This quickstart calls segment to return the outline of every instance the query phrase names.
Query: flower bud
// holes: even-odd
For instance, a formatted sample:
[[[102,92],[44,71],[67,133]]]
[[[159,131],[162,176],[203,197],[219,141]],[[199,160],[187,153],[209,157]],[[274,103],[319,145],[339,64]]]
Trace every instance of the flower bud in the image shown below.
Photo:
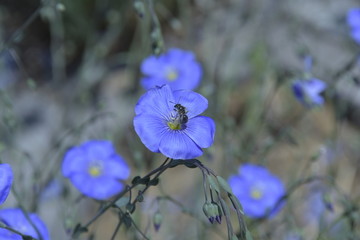
[[[203,207],[203,210],[205,214],[208,218],[211,224],[212,222],[212,224],[216,221],[220,223],[221,221],[221,216],[219,216],[219,207],[216,203],[212,202],[213,203],[206,202]]]
[[[161,225],[163,218],[163,217],[159,211],[158,211],[154,214],[153,218],[153,222],[156,233],[158,231]]]
[[[141,18],[143,18],[145,14],[145,8],[144,3],[140,0],[135,0],[133,4],[134,9],[137,15]]]

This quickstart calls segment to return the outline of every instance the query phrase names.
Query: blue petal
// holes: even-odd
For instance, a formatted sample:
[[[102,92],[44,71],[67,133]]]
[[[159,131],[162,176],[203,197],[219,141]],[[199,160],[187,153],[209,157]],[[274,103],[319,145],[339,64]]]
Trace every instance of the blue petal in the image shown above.
[[[151,89],[140,98],[136,106],[135,107],[135,112],[137,115],[143,113],[147,113],[155,115],[162,116],[163,119],[167,119],[169,117],[170,113],[173,109],[173,104],[174,100],[171,88],[167,85],[164,85],[160,87],[156,87]]]
[[[2,209],[4,210],[0,210],[0,221],[4,222],[6,225],[20,232],[25,235],[28,235],[34,238],[38,239],[38,236],[35,230],[32,226],[28,221],[21,210],[19,209]],[[39,231],[44,240],[48,240],[50,239],[48,230],[47,230],[46,226],[40,218],[35,214],[29,214],[29,216],[31,220],[35,225]],[[19,239],[17,238],[9,238],[12,239]]]
[[[72,173],[77,173],[86,172],[88,168],[89,163],[91,160],[84,149],[80,147],[74,147],[67,151],[65,155],[62,165],[62,172],[65,177],[69,177]]]
[[[7,240],[22,240],[23,238],[19,235],[11,232],[11,231],[1,228],[0,229],[0,239]]]
[[[190,90],[195,89],[200,83],[202,75],[202,70],[201,65],[195,62],[191,62],[187,63],[184,63],[177,69],[179,74],[178,79],[174,80],[174,81],[169,83],[172,89],[175,90],[187,89]]]
[[[150,76],[152,77],[145,77],[141,79],[141,84],[143,87],[144,88],[148,90],[149,89],[153,88],[157,86],[162,86],[168,83],[168,81],[162,77],[156,77]]]
[[[189,119],[194,117],[200,114],[206,110],[208,106],[208,102],[206,98],[199,94],[195,92],[188,90],[178,90],[173,92],[174,99],[175,103],[178,103],[182,105],[186,108]]]
[[[115,155],[106,161],[104,161],[104,168],[103,173],[104,175],[114,177],[114,178],[124,180],[128,178],[130,174],[130,169],[128,165],[126,163],[120,156],[116,155]]]
[[[347,22],[349,26],[353,28],[357,28],[360,27],[360,10],[359,8],[349,9],[347,16]]]
[[[115,149],[113,145],[110,141],[104,140],[91,140],[84,143],[80,146],[86,153],[87,157],[91,160],[99,160],[106,159],[113,154],[116,153]]]
[[[203,148],[207,148],[211,146],[214,140],[215,130],[215,124],[214,122],[211,118],[203,116],[198,116],[189,120],[184,131],[199,147]]]
[[[202,151],[187,135],[180,131],[172,130],[170,130],[165,132],[161,139],[159,149],[161,153],[170,158],[177,159],[190,159],[195,158],[201,156],[203,152]]]
[[[163,57],[159,57],[155,56],[152,55],[144,60],[141,65],[141,70],[143,74],[151,76],[159,76],[163,75],[164,69],[164,62]]]
[[[104,200],[109,198],[121,192],[124,188],[123,184],[112,177],[104,176],[92,177],[87,174],[83,174],[79,173],[78,174],[74,174],[69,178],[73,184],[80,192],[89,197],[100,200]]]
[[[269,175],[269,171],[264,167],[258,165],[252,164],[244,164],[240,166],[238,170],[240,176],[247,180],[248,182],[254,181],[260,177],[258,176],[265,176]]]
[[[358,42],[356,43],[360,44],[360,27],[356,28],[352,30],[351,31],[351,36],[355,42]]]
[[[159,152],[159,147],[161,139],[164,134],[167,130],[168,128],[165,121],[162,119],[160,117],[144,113],[139,115],[135,116],[134,121],[133,120],[135,130],[144,145],[152,151],[155,152]]]
[[[11,167],[9,164],[0,164],[0,204],[4,203],[10,191],[13,180],[13,175]]]

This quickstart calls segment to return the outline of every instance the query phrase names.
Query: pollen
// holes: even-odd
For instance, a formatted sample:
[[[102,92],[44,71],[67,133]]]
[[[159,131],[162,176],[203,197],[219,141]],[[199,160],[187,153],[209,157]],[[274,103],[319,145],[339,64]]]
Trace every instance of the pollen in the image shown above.
[[[102,170],[101,166],[97,165],[93,165],[91,166],[90,166],[88,170],[89,174],[93,177],[97,177],[101,175],[102,174]]]
[[[171,121],[167,122],[167,124],[171,130],[181,130],[182,128],[182,124],[178,121]]]
[[[261,198],[262,198],[263,194],[263,192],[256,188],[254,188],[252,189],[250,194],[252,198],[257,200]]]
[[[169,81],[173,81],[177,79],[178,77],[178,72],[176,70],[172,69],[168,71],[166,75],[166,79]]]

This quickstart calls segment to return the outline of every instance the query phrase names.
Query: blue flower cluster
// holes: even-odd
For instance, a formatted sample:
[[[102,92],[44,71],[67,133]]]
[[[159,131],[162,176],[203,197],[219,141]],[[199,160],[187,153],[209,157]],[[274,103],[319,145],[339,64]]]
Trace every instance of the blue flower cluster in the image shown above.
[[[354,9],[350,9],[347,14],[347,23],[350,28],[351,33],[350,34],[354,41],[360,44],[360,8],[352,8]]]
[[[238,175],[231,176],[228,180],[233,192],[242,204],[244,212],[246,215],[252,218],[259,218],[269,216],[275,216],[278,211],[280,210],[281,204],[277,205],[279,200],[285,195],[285,189],[281,180],[276,176],[272,174],[264,167],[251,164],[243,164],[238,170]]]
[[[215,123],[210,117],[198,116],[208,108],[208,100],[199,94],[188,90],[181,90],[173,91],[168,84],[163,86],[152,88],[140,98],[135,108],[136,115],[134,119],[134,126],[136,131],[144,145],[150,150],[154,152],[159,152],[170,158],[177,159],[189,159],[201,156],[203,152],[201,148],[207,148],[211,146],[214,140],[215,128]]]
[[[161,86],[168,83],[173,90],[186,89],[192,90],[196,88],[199,84],[202,76],[202,72],[201,65],[195,60],[195,56],[192,52],[179,49],[175,48],[171,48],[165,53],[159,56],[151,56],[147,58],[142,62],[141,69],[142,73],[146,76],[140,81],[143,87],[148,90],[152,88],[157,86]]]
[[[73,147],[66,153],[63,161],[62,170],[64,176],[70,179],[72,183],[80,192],[89,197],[100,200],[105,200],[119,193],[125,188],[121,180],[127,179],[130,174],[130,169],[122,157],[117,154],[114,147],[110,141],[102,140],[92,140],[84,143],[77,147]]]

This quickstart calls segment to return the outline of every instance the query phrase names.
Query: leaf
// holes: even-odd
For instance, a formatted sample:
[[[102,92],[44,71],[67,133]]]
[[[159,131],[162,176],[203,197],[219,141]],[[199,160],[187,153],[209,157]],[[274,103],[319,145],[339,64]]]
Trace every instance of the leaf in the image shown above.
[[[237,197],[232,194],[228,193],[228,196],[232,203],[235,209],[239,210],[241,213],[242,214],[244,215],[242,206],[240,202]]]
[[[218,176],[216,177],[219,184],[220,184],[220,188],[221,187],[227,192],[231,194],[233,194],[232,191],[231,187],[229,185],[225,179],[220,176]]]
[[[211,188],[215,190],[216,192],[220,193],[220,189],[215,179],[212,175],[207,175],[207,179],[209,183]]]

